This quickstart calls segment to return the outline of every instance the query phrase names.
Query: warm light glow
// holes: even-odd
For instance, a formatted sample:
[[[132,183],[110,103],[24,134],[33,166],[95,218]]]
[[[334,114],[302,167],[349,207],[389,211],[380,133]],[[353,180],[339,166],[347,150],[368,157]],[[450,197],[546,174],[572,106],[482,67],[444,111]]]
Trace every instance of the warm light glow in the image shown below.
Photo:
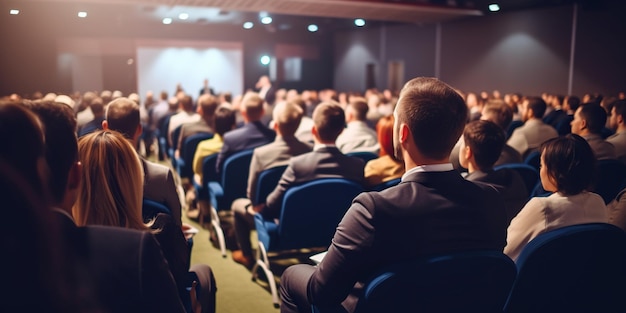
[[[251,22],[246,22],[243,24],[243,28],[245,29],[249,29],[253,28],[254,24]]]
[[[498,4],[490,4],[489,6],[489,10],[492,12],[496,12],[500,10],[500,8]]]
[[[87,17],[87,12],[83,11],[78,12],[78,17],[83,18]]]
[[[263,24],[267,25],[272,23],[272,18],[270,16],[266,16],[262,18],[261,21]]]
[[[162,21],[163,24],[168,25],[172,23],[172,18],[164,18]]]
[[[356,19],[355,18],[354,22],[356,26],[361,27],[365,25],[365,20],[360,18]]]
[[[180,20],[187,20],[189,18],[189,14],[187,13],[180,13],[178,17],[179,17]]]
[[[260,59],[261,64],[263,65],[267,65],[269,64],[271,59],[270,58],[269,56],[265,55],[263,55]]]
[[[314,32],[318,31],[318,26],[314,24],[310,24],[307,29],[309,30],[307,31]]]
[[[20,11],[17,9],[11,9],[10,12],[11,15],[18,15]]]

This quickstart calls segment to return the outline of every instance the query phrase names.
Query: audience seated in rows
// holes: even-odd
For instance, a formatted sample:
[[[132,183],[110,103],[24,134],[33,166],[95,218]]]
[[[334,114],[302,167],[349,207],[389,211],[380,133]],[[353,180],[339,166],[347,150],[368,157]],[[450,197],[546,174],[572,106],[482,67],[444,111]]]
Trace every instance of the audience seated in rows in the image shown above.
[[[304,113],[300,105],[295,101],[283,101],[277,103],[273,111],[273,128],[276,133],[275,141],[254,149],[251,160],[247,186],[247,198],[236,199],[232,205],[237,240],[239,249],[232,252],[233,259],[238,262],[250,267],[253,261],[253,257],[250,236],[251,231],[254,227],[254,211],[248,208],[258,205],[258,203],[252,203],[252,199],[256,199],[257,181],[261,172],[267,169],[288,164],[293,157],[312,151],[308,144],[299,141],[295,136],[295,132],[299,126]]]
[[[49,169],[46,184],[52,194],[49,203],[54,217],[53,221],[61,229],[64,260],[70,267],[81,291],[73,293],[74,298],[79,294],[83,303],[89,303],[92,290],[97,308],[109,312],[151,312],[164,310],[170,312],[186,312],[176,290],[176,285],[160,247],[154,236],[147,232],[125,229],[118,227],[77,227],[72,216],[72,207],[78,195],[78,190],[82,183],[82,165],[79,160],[76,133],[76,122],[73,110],[65,104],[50,102],[35,102],[26,104],[39,118],[44,129],[46,163]]]
[[[520,114],[524,124],[514,130],[510,138],[508,139],[507,144],[517,150],[524,159],[530,152],[538,149],[538,148],[544,141],[558,136],[557,132],[552,126],[545,124],[542,120],[546,107],[545,101],[539,97],[529,97],[524,100]]]
[[[607,118],[607,113],[599,104],[593,103],[586,103],[579,106],[574,115],[574,118],[571,123],[571,132],[584,138],[590,146],[597,160],[606,159],[616,159],[615,147],[609,142],[603,139],[601,132],[605,125]]]
[[[605,140],[610,143],[614,146],[617,158],[626,164],[626,100],[622,99],[615,102],[611,110],[609,121],[610,128],[616,133]]]
[[[181,228],[169,214],[159,213],[156,218],[145,223],[142,214],[143,184],[143,169],[139,158],[133,146],[122,134],[115,131],[98,131],[80,138],[78,142],[79,158],[83,166],[82,178],[83,182],[77,191],[78,197],[71,211],[78,225],[98,225],[122,227],[153,233],[158,241],[177,286],[178,294],[183,303],[190,303],[188,288],[191,284],[188,280],[188,271],[193,272],[197,275],[201,291],[199,303],[210,312],[215,312],[215,283],[212,272],[208,266],[200,264],[189,266],[190,255],[186,239]],[[124,99],[119,98],[111,103]]]
[[[577,134],[570,134],[554,138],[547,141],[540,146],[541,162],[540,177],[543,189],[554,193],[547,197],[534,197],[528,202],[511,222],[507,232],[507,245],[503,251],[515,261],[525,246],[534,238],[543,233],[566,226],[587,223],[608,223],[608,211],[602,198],[597,194],[588,191],[592,187],[594,176],[596,158],[588,142]]]
[[[512,220],[526,203],[529,197],[527,189],[522,178],[519,173],[512,169],[506,168],[494,170],[494,165],[496,161],[500,156],[505,143],[505,134],[499,126],[492,122],[484,120],[477,120],[466,125],[459,155],[459,163],[468,170],[467,180],[490,184],[496,188],[504,201],[507,218],[507,223]]]
[[[171,169],[163,165],[152,162],[140,156],[142,168],[143,180],[143,189],[142,193],[144,198],[152,200],[162,204],[169,208],[177,225],[182,226],[181,213],[181,203],[175,182],[174,175]],[[133,147],[137,147],[137,142],[142,132],[142,126],[140,122],[139,104],[127,98],[122,97],[115,100],[107,105],[105,120],[102,127],[106,130],[111,130],[119,132],[131,143]]]
[[[215,112],[219,104],[218,99],[211,95],[206,94],[199,97],[198,102],[197,112],[201,118],[201,119],[195,122],[187,123],[183,124],[179,135],[178,144],[176,148],[175,157],[178,158],[181,152],[186,138],[198,133],[214,133],[214,118]]]
[[[275,132],[264,125],[260,120],[264,113],[264,100],[257,93],[251,92],[247,92],[242,101],[240,108],[240,112],[243,117],[245,122],[243,126],[232,130],[224,134],[222,147],[218,155],[216,163],[216,173],[220,175],[223,164],[227,157],[237,152],[254,148],[272,142],[276,136]]]
[[[377,136],[377,140],[380,146],[379,157],[369,161],[365,164],[364,175],[365,185],[370,188],[400,177],[404,174],[404,163],[395,157],[393,145],[393,129],[394,119],[393,115],[391,115],[380,118],[376,126]]]
[[[174,145],[175,140],[172,136],[173,131],[184,124],[197,122],[201,120],[201,116],[196,112],[194,110],[193,101],[192,97],[181,92],[177,97],[179,109],[178,113],[172,115],[169,122],[167,138],[168,138],[168,142],[171,148],[176,149]]]
[[[337,148],[343,153],[366,151],[368,152],[379,153],[379,145],[376,132],[366,124],[366,118],[369,108],[366,99],[353,97],[348,103],[344,111],[347,125],[341,134],[337,137],[336,144]]]
[[[504,205],[496,191],[490,186],[478,185],[464,179],[449,163],[450,151],[462,133],[467,117],[468,110],[462,98],[454,89],[434,78],[415,78],[405,84],[394,112],[394,142],[396,156],[404,161],[407,170],[400,183],[381,192],[366,192],[357,196],[338,226],[326,255],[318,266],[300,264],[287,267],[282,276],[280,290],[282,301],[281,312],[311,312],[311,304],[327,308],[344,306],[350,312],[354,307],[356,293],[351,293],[356,283],[382,266],[405,260],[412,260],[420,256],[478,249],[502,250],[506,242],[506,227]]]
[[[101,97],[97,97],[91,100],[90,99],[89,109],[93,117],[93,118],[82,126],[78,128],[78,137],[80,137],[91,132],[102,129],[102,122],[104,119],[104,111],[106,103],[103,103]]]

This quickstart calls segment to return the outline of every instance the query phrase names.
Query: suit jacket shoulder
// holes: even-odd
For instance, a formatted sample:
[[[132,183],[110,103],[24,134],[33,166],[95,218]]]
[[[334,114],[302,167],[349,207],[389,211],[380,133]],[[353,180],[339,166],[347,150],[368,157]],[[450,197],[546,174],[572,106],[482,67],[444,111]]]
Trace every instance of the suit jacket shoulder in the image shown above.
[[[144,170],[144,198],[149,199],[164,204],[172,211],[172,215],[179,226],[182,224],[181,217],[181,211],[182,207],[172,171],[168,167],[142,159],[142,162]]]

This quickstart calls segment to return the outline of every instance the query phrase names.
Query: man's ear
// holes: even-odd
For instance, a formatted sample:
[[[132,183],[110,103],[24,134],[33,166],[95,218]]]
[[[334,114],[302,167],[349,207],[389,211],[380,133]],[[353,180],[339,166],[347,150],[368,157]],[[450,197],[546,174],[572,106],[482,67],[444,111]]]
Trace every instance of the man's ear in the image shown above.
[[[105,130],[109,130],[108,123],[108,122],[106,119],[102,121],[102,129]]]
[[[586,129],[587,127],[587,121],[585,119],[581,119],[580,123],[580,127],[581,131],[582,129]]]
[[[401,123],[400,125],[399,136],[399,140],[402,144],[406,143],[408,139],[410,134],[410,130],[407,124]]]
[[[466,145],[461,153],[465,153],[464,154],[465,159],[470,160],[473,156],[473,152],[470,147]]]

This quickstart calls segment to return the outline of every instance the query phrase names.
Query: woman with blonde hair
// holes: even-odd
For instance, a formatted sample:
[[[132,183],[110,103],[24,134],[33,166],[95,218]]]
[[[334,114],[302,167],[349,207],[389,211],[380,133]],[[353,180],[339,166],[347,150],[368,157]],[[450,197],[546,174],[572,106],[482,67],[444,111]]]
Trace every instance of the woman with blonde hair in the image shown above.
[[[77,226],[96,225],[115,226],[152,232],[157,239],[175,280],[182,302],[190,304],[189,293],[186,288],[193,284],[189,281],[189,271],[197,275],[201,290],[197,296],[203,312],[213,312],[215,303],[214,299],[215,287],[214,279],[210,269],[207,265],[200,264],[190,267],[190,253],[188,244],[180,226],[177,225],[173,217],[167,214],[161,213],[151,220],[144,223],[142,212],[144,173],[139,157],[130,142],[121,134],[115,131],[99,131],[80,137],[78,144],[79,159],[83,165],[82,178],[83,184],[79,187],[77,200],[72,210]]]

